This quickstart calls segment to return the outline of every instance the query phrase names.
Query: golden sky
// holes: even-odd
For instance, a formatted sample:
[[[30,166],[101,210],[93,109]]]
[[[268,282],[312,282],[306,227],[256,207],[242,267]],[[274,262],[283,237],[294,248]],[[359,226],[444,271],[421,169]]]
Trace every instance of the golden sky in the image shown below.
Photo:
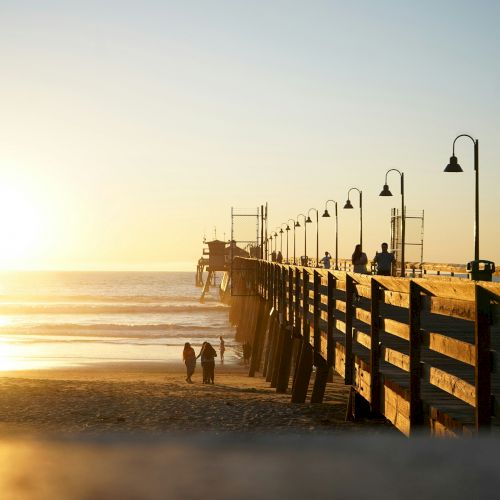
[[[497,2],[481,2],[472,10],[467,2],[360,2],[355,5],[337,2],[247,2],[105,2],[4,2],[0,7],[0,60],[3,76],[0,82],[0,269],[192,269],[201,252],[202,235],[230,235],[230,207],[256,207],[268,200],[271,229],[313,206],[321,209],[330,197],[344,204],[349,186],[363,189],[365,216],[365,249],[370,256],[389,235],[389,208],[400,205],[397,177],[389,178],[394,198],[378,198],[387,168],[405,171],[407,208],[425,211],[424,261],[463,262],[473,259],[473,196],[472,143],[457,142],[457,152],[464,174],[443,174],[455,135],[466,132],[480,139],[481,183],[481,257],[500,262],[498,218],[500,71],[497,61],[500,35],[496,25],[500,10]],[[340,255],[349,257],[358,238],[358,212],[340,212]],[[320,249],[333,251],[331,222],[320,221]]]

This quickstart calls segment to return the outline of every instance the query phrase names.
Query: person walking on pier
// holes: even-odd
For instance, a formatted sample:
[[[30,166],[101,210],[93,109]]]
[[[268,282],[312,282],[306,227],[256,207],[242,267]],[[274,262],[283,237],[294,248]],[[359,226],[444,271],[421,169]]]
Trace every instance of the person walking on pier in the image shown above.
[[[330,269],[331,265],[331,255],[326,250],[325,255],[320,261],[325,269]]]
[[[362,248],[359,243],[355,248],[354,252],[352,255],[353,272],[363,274],[367,274],[366,265],[368,261],[367,256],[363,251],[362,253]]]
[[[278,251],[276,259],[277,263],[281,264],[283,261],[283,256],[281,251]]]
[[[392,275],[392,267],[395,261],[395,257],[393,253],[388,251],[388,243],[382,243],[381,246],[382,252],[380,253],[377,252],[373,260],[377,267],[377,275],[390,276]]]
[[[214,359],[217,355],[215,350],[209,342],[204,342],[200,351],[197,357],[201,357],[201,363],[203,371],[203,384],[214,384],[214,375],[215,361]]]
[[[187,377],[186,378],[186,382],[193,383],[191,378],[194,373],[196,365],[196,355],[194,350],[191,346],[189,342],[186,342],[184,346],[183,353],[183,359],[186,366]]]

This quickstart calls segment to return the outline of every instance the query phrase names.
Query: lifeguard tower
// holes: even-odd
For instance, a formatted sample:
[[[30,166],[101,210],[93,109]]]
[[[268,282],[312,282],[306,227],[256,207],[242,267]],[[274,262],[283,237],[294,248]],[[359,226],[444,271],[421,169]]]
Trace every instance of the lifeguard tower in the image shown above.
[[[215,273],[218,271],[224,272],[227,270],[226,259],[226,242],[217,239],[212,241],[207,242],[208,248],[203,250],[203,257],[199,259],[198,263],[196,281],[196,286],[202,286],[203,288],[200,300],[203,303],[205,294],[209,291],[211,283],[215,283]],[[205,282],[203,284],[203,274],[205,267],[208,272],[208,276]]]

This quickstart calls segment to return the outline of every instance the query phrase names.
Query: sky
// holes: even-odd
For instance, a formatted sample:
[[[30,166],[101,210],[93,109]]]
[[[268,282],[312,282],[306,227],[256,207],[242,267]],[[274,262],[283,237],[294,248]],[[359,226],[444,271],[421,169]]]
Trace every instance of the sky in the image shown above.
[[[407,211],[424,211],[424,261],[464,263],[473,259],[474,181],[472,141],[459,139],[455,150],[465,173],[445,174],[455,136],[464,132],[480,140],[480,257],[500,263],[499,197],[500,67],[500,3],[496,1],[280,1],[44,1],[0,0],[0,235],[0,269],[192,270],[201,254],[203,235],[230,238],[230,207],[253,208],[269,203],[269,230],[312,208],[323,210],[327,198],[344,205],[350,186],[363,190],[364,248],[370,257],[390,235],[390,209],[400,206],[398,175],[392,172],[388,179],[394,198],[379,198],[387,169],[396,168],[404,173]],[[348,258],[358,240],[359,218],[356,193],[352,193],[354,211],[339,210],[339,254]],[[333,251],[333,221],[320,220],[320,251]],[[302,229],[297,229],[297,241],[303,241]]]

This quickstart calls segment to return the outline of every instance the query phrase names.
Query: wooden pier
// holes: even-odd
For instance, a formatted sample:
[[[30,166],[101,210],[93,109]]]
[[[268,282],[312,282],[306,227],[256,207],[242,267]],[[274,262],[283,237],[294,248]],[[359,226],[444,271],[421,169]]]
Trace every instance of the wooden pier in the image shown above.
[[[314,365],[315,375],[310,402],[322,403],[330,370],[336,370],[352,388],[352,414],[381,414],[407,436],[419,433],[438,435],[459,435],[490,431],[496,427],[500,413],[500,382],[499,369],[500,328],[498,324],[498,304],[500,300],[500,283],[477,282],[455,278],[395,278],[280,264],[254,259],[236,258],[233,264],[233,290],[230,318],[237,327],[237,339],[253,344],[249,375],[254,377],[259,371],[279,393],[290,391],[292,402],[305,403]]]

